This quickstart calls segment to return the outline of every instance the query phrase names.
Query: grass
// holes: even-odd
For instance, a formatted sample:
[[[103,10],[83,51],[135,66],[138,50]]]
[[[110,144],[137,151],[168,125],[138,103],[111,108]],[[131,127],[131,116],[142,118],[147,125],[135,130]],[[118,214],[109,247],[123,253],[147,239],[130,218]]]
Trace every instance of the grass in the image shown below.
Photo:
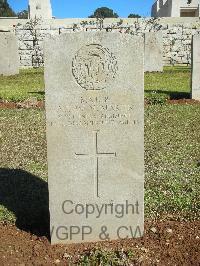
[[[26,69],[20,70],[20,74],[19,75],[11,76],[4,76],[0,75],[0,100],[12,101],[15,102],[22,101],[26,100],[30,98],[37,98],[37,100],[43,100],[44,98],[44,78],[43,69],[41,68],[39,69]]]
[[[1,149],[0,166],[0,221],[5,221],[16,222],[19,228],[24,229],[31,230],[42,226],[42,230],[48,222],[48,201],[47,174],[46,149],[45,128],[45,121],[44,112],[33,110],[0,110],[0,145]]]
[[[195,219],[199,218],[200,200],[200,182],[199,178],[200,174],[200,146],[199,142],[200,138],[200,105],[169,105],[167,104],[162,106],[158,105],[146,106],[145,112],[145,216],[151,218],[169,216],[174,218],[191,219]],[[1,135],[0,142],[2,155],[0,159],[1,170],[0,189],[0,221],[15,221],[16,217],[23,217],[23,221],[17,221],[22,224],[40,221],[48,207],[48,192],[46,183],[47,175],[46,143],[45,132],[45,115],[43,110],[26,110],[1,110],[1,116],[0,123]]]
[[[160,106],[156,105],[146,107],[145,114],[145,178],[146,182],[145,193],[146,215],[149,217],[159,217],[160,215],[173,216],[179,218],[193,219],[200,218],[199,212],[200,206],[200,196],[199,192],[200,186],[200,167],[199,163],[200,159],[200,118],[198,114],[200,111],[200,105],[168,105]]]
[[[192,105],[182,104],[176,105],[164,104],[154,104],[145,107],[145,217],[149,218],[194,219],[200,219],[200,178],[200,105],[196,104]],[[3,109],[0,112],[0,146],[1,150],[0,163],[0,221],[16,222],[18,228],[30,230],[48,225],[48,200],[46,147],[45,116],[44,110],[34,109],[9,110]],[[146,73],[145,78],[145,88],[146,96],[150,98],[156,96],[159,100],[163,97],[173,98],[174,96],[181,97],[189,93],[189,82],[190,72],[189,68],[167,67],[163,73]],[[43,99],[43,69],[22,70],[19,76],[9,77],[0,77],[0,98],[4,100],[13,101],[23,100],[34,96],[38,99]],[[118,255],[114,253],[113,258],[118,259]],[[152,101],[156,103],[160,101]]]
[[[162,73],[145,73],[145,96],[148,98],[155,98],[158,94],[158,97],[175,99],[173,98],[189,98],[190,90],[190,68],[186,67],[165,67],[164,72]],[[13,76],[8,77],[0,76],[0,100],[12,101],[16,102],[19,101],[23,101],[33,97],[39,100],[44,100],[44,87],[43,68],[39,69],[31,69],[21,70],[19,75]]]
[[[172,99],[189,98],[190,94],[190,75],[191,77],[190,69],[189,67],[177,66],[175,67],[165,67],[163,73],[160,72],[156,73],[146,73],[145,76],[145,94],[147,98],[151,97],[152,93],[156,93],[160,96],[170,99]]]

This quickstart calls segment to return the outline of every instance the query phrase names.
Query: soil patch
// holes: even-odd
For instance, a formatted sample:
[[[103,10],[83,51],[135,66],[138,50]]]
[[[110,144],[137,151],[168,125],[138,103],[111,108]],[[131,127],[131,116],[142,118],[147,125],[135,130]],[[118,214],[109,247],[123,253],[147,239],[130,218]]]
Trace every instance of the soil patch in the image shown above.
[[[38,101],[26,100],[28,101],[20,102],[5,102],[7,101],[0,102],[0,109],[18,109],[22,108],[26,109],[31,108],[44,108],[45,104],[44,101]]]
[[[38,101],[26,100],[28,101],[20,102],[8,102],[4,101],[0,102],[0,109],[17,109],[24,108],[22,109],[37,108],[45,108],[45,102],[43,101]],[[176,100],[168,100],[167,103],[170,104],[187,104],[191,105],[200,104],[200,101],[195,100],[191,99],[180,99]],[[145,105],[149,105],[148,100],[145,100]]]
[[[187,222],[169,221],[149,221],[145,223],[145,236],[140,239],[133,239],[118,241],[95,243],[91,244],[61,245],[51,246],[48,239],[45,237],[38,237],[29,233],[20,230],[11,224],[0,223],[0,265],[68,265],[71,260],[74,264],[80,259],[80,255],[85,255],[89,256],[90,252],[95,249],[127,251],[132,251],[134,255],[131,260],[131,265],[200,265],[200,221]]]
[[[200,104],[200,101],[191,99],[176,99],[178,100],[172,99],[174,100],[168,100],[168,103],[171,104],[190,104],[191,105],[196,104]]]

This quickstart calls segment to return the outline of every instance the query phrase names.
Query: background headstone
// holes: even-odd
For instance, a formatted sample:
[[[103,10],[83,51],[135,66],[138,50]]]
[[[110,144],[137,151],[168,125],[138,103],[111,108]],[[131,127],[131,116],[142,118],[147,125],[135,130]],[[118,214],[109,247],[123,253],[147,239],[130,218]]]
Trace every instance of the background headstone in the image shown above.
[[[149,33],[145,33],[145,72],[162,72],[163,70],[163,41],[162,32],[147,32]]]
[[[193,36],[192,47],[192,99],[199,100],[200,100],[200,35],[195,35]]]
[[[140,237],[143,233],[143,189],[144,167],[144,125],[143,121],[144,117],[144,72],[143,67],[144,43],[142,38],[114,33],[92,32],[94,33],[80,33],[64,34],[57,37],[53,37],[45,42],[45,72],[47,127],[48,169],[48,178],[50,202],[51,238],[52,243],[73,243],[132,237]],[[100,216],[97,209],[102,211]]]
[[[18,47],[17,40],[14,34],[10,33],[0,33],[0,75],[6,75],[4,76],[19,74],[19,64],[20,64],[19,60]]]

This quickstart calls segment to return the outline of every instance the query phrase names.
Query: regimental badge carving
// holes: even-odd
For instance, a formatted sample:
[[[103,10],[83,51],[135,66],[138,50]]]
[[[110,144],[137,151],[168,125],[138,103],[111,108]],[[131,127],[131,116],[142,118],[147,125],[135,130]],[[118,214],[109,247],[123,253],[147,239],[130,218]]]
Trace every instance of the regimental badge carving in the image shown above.
[[[87,90],[101,90],[106,88],[106,84],[108,84],[113,81],[116,75],[118,70],[118,66],[116,57],[106,48],[99,44],[91,44],[83,47],[78,51],[73,60],[72,65],[72,73],[78,84],[83,88]]]

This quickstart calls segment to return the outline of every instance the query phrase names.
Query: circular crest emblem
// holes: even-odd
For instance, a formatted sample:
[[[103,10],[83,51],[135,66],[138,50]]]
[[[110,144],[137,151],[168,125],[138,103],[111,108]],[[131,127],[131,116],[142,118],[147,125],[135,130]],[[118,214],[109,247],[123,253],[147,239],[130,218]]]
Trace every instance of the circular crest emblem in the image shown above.
[[[116,57],[106,48],[99,44],[91,44],[83,47],[78,51],[73,60],[72,65],[72,73],[78,84],[83,88],[87,90],[101,90],[105,88],[107,84],[111,82],[115,77],[118,69]]]

